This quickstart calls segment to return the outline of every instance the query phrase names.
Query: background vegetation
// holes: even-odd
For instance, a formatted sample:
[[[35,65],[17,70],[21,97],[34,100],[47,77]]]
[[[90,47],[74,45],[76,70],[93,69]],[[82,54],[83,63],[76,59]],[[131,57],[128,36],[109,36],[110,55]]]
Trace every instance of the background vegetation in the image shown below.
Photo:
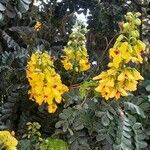
[[[118,103],[114,101],[105,101],[100,97],[96,97],[91,93],[87,94],[86,91],[82,91],[76,86],[69,85],[70,76],[62,69],[59,60],[62,53],[62,49],[66,46],[71,29],[77,20],[74,12],[87,14],[89,12],[87,19],[88,29],[87,36],[87,47],[91,63],[96,60],[97,65],[92,65],[91,69],[82,76],[76,79],[73,84],[80,86],[84,89],[89,86],[92,86],[90,82],[82,82],[91,78],[88,77],[93,77],[106,68],[108,61],[108,50],[113,44],[119,32],[119,22],[123,20],[126,13],[130,11],[142,12],[142,24],[140,28],[140,37],[149,47],[149,42],[150,34],[149,29],[150,23],[149,19],[150,9],[150,4],[148,0],[85,0],[62,0],[60,3],[55,0],[46,0],[48,1],[39,0],[40,6],[35,6],[32,0],[1,0],[0,3],[0,130],[8,129],[15,131],[17,137],[20,141],[20,145],[17,149],[48,149],[49,142],[46,143],[44,139],[48,137],[62,139],[67,143],[60,142],[64,147],[68,144],[70,150],[109,150],[113,149],[120,150],[146,150],[150,149],[149,141],[150,135],[150,75],[150,58],[148,53],[143,54],[144,64],[136,66],[142,73],[145,79],[143,82],[140,82],[138,89],[133,95],[121,99]],[[60,105],[56,113],[50,115],[43,107],[39,107],[36,103],[28,100],[28,90],[29,86],[26,77],[25,71],[28,57],[33,51],[38,49],[44,49],[49,51],[55,58],[55,64],[57,67],[57,71],[62,77],[63,81],[66,85],[71,86],[71,90],[64,95],[65,102],[64,105]],[[37,21],[43,24],[38,32],[33,28]],[[52,140],[47,140],[51,142]]]

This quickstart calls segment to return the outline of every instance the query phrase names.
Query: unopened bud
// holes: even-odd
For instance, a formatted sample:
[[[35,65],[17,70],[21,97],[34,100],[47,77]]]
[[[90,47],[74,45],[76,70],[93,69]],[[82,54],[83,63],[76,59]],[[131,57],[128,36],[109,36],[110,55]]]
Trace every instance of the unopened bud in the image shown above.
[[[123,23],[123,28],[126,29],[130,28],[129,27],[129,23],[125,23],[124,25]]]
[[[127,15],[126,18],[126,20],[131,21],[133,20],[133,17],[131,15]]]
[[[137,18],[135,21],[135,25],[140,26],[141,24],[141,20]]]
[[[138,11],[136,14],[135,12],[135,17],[140,17],[141,15],[140,11],[139,13]]]
[[[139,32],[136,30],[132,31],[131,32],[131,36],[135,38],[139,37]]]
[[[133,16],[133,13],[131,12],[127,12],[127,16]]]

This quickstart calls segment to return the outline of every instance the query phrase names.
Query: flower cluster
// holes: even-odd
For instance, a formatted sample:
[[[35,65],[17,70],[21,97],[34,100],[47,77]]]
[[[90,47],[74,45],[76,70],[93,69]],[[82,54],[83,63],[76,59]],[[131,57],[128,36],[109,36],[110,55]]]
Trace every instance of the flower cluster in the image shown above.
[[[129,12],[125,17],[127,22],[123,22],[122,25],[122,32],[118,38],[117,39],[112,49],[111,47],[109,51],[109,56],[111,61],[108,65],[109,69],[107,71],[103,71],[101,74],[96,77],[92,78],[99,81],[99,86],[94,89],[98,92],[107,100],[111,98],[115,98],[118,99],[122,96],[127,96],[129,91],[135,91],[137,88],[138,80],[143,80],[143,78],[138,71],[134,68],[128,67],[127,64],[132,62],[133,63],[142,63],[143,61],[141,54],[142,54],[145,49],[146,45],[139,39],[138,25],[139,27],[141,23],[141,21],[138,17],[142,14],[138,13],[132,14],[134,13]]]
[[[16,145],[17,147],[18,142],[16,138],[13,137],[9,131],[0,131],[0,149],[13,150],[17,150]]]
[[[70,35],[68,44],[67,45],[64,49],[64,53],[65,55],[61,58],[63,58],[62,63],[65,69],[68,70],[73,70],[77,72],[83,72],[89,69],[90,68],[90,64],[88,60],[88,56],[87,52],[86,45],[85,30],[80,27],[82,26],[77,26]]]
[[[27,71],[26,69],[27,77],[27,78],[31,87],[30,92],[29,90],[30,98],[41,106],[43,103],[47,103],[48,107],[48,111],[49,113],[53,113],[56,111],[57,107],[57,103],[61,103],[62,99],[62,94],[67,91],[68,91],[68,88],[64,85],[62,83],[60,75],[56,73],[54,68],[53,59],[49,56],[48,52],[44,52],[36,51],[36,52],[32,54],[31,58],[27,65]]]
[[[120,69],[113,67],[101,73],[101,74],[96,77],[94,77],[94,80],[99,80],[99,84],[97,88],[95,89],[96,91],[101,93],[102,97],[104,97],[107,101],[110,98],[114,98],[118,99],[122,96],[126,96],[128,95],[127,91],[135,91],[137,87],[138,80],[143,80],[143,78],[137,70],[133,68],[129,67],[124,67]]]

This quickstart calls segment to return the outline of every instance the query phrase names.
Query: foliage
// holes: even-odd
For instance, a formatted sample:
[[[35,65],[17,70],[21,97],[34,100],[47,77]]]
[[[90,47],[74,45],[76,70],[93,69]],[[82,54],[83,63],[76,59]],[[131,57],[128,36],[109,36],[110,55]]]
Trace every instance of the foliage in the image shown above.
[[[22,138],[19,143],[18,148],[22,150],[33,149],[39,149],[40,145],[43,140],[41,136],[41,132],[40,134],[39,130],[41,127],[39,123],[35,122],[31,123],[32,122],[29,122],[25,125],[27,125],[27,129],[26,133],[22,136]]]
[[[150,149],[149,141],[150,141],[150,100],[149,55],[149,51],[147,47],[145,53],[138,52],[143,58],[143,65],[128,63],[127,67],[135,68],[142,73],[140,75],[144,77],[144,81],[139,81],[139,84],[136,83],[137,91],[131,94],[127,92],[128,96],[121,98],[117,101],[114,100],[106,101],[94,90],[100,83],[91,79],[104,70],[106,70],[108,62],[112,61],[112,52],[111,55],[111,61],[107,51],[114,45],[117,38],[121,33],[125,36],[128,34],[122,32],[122,26],[119,22],[123,20],[126,13],[131,11],[138,12],[142,14],[139,18],[142,22],[138,25],[139,32],[138,36],[133,31],[131,36],[136,36],[136,40],[144,41],[149,44],[148,39],[149,39],[148,24],[149,3],[147,0],[143,1],[117,0],[63,0],[59,2],[55,0],[48,0],[47,2],[39,0],[39,6],[35,6],[32,0],[1,0],[0,3],[0,93],[0,130],[4,130],[15,131],[15,137],[19,140],[18,149],[28,150],[29,149],[48,149],[54,147],[54,149],[73,150],[110,150],[114,149],[118,150],[146,150]],[[69,87],[69,91],[62,96],[61,103],[59,103],[56,112],[52,114],[48,113],[44,104],[39,106],[34,102],[29,100],[28,90],[31,88],[26,77],[26,68],[29,57],[37,50],[42,51],[47,50],[51,57],[53,57],[55,72],[61,76],[62,83]],[[87,14],[87,32],[82,33],[83,47],[87,49],[86,58],[89,57],[87,65],[91,64],[91,68],[87,71],[80,73],[77,72],[73,73],[65,70],[61,61],[64,54],[64,47],[68,48],[68,41],[71,40],[69,36],[76,21],[75,12]],[[126,17],[128,23],[130,19]],[[126,31],[131,35],[131,31]],[[126,42],[123,38],[121,42]],[[108,80],[108,85],[112,84]],[[58,83],[56,80],[52,83]]]
[[[83,104],[82,102],[76,105],[72,108],[69,107],[63,110],[63,111],[60,115],[60,121],[56,124],[56,128],[62,127],[63,132],[67,132],[69,142],[73,148],[71,149],[89,149],[93,146],[97,147],[102,146],[105,141],[109,142],[108,146],[113,145],[115,149],[140,149],[146,146],[146,144],[144,141],[144,131],[143,127],[145,122],[141,122],[145,117],[146,119],[145,113],[149,108],[150,105],[147,98],[141,96],[137,97],[133,96],[120,100],[116,106],[116,102],[112,101],[105,102],[103,101],[100,102],[99,98],[91,99],[86,99],[86,102]],[[82,139],[82,143],[81,144],[80,135]],[[148,106],[146,111],[145,106]],[[76,138],[78,134],[79,139]],[[136,137],[136,136],[140,136],[141,137]],[[141,133],[139,134],[137,135],[137,133]]]
[[[56,150],[68,150],[68,148],[67,144],[63,141],[58,139],[53,139],[49,138],[47,139],[41,144],[40,149],[43,150],[49,150],[47,149]]]
[[[44,139],[41,137],[41,135],[40,131],[39,131],[41,127],[39,123],[35,122],[31,123],[32,122],[28,122],[27,125],[27,129],[26,133],[22,136],[22,140],[19,141],[19,143],[18,148],[22,150],[35,149],[46,150],[50,149],[53,150],[57,150],[61,149],[64,150],[68,150],[68,147],[66,143],[62,140],[58,139],[54,139],[50,138]]]

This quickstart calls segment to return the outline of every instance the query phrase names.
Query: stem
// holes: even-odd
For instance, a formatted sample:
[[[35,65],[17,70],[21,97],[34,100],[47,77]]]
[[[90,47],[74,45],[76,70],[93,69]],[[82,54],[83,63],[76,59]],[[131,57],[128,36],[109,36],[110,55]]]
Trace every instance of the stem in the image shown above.
[[[83,102],[81,103],[81,107],[84,105],[87,99],[87,96],[85,96]]]
[[[120,33],[118,34],[119,33],[115,34],[113,38],[109,41],[109,44],[107,39],[106,41],[107,43],[107,45],[104,51],[103,52],[102,57],[101,55],[101,60],[100,58],[97,64],[97,68],[95,70],[96,72],[101,64],[102,67],[102,63],[104,59],[104,57],[109,47],[113,41]],[[105,39],[106,39],[106,38],[105,37]]]
[[[122,108],[120,106],[118,101],[117,104],[119,115],[122,116],[120,117],[124,119],[125,117],[125,113],[124,113]]]
[[[74,82],[76,77],[76,73],[75,69],[73,69],[73,73],[72,78],[70,84],[71,87]]]

